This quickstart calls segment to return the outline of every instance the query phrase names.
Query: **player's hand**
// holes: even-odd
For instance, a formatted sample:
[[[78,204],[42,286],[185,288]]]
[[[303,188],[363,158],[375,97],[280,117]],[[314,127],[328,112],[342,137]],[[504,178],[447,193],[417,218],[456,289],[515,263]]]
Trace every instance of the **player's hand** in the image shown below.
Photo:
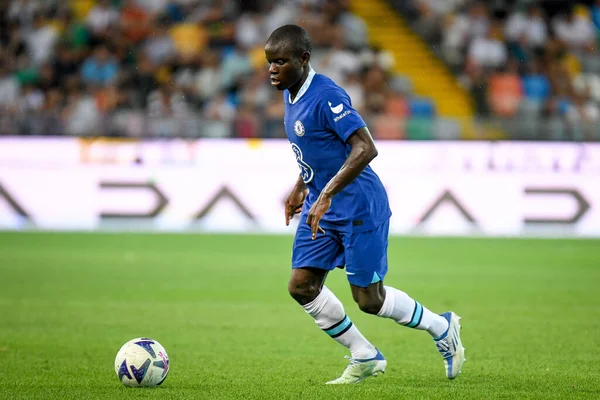
[[[319,225],[320,220],[330,207],[332,202],[331,198],[329,196],[325,196],[321,194],[314,203],[309,211],[307,219],[307,223],[311,226],[312,234],[312,240],[316,239],[317,232],[326,233]]]
[[[292,218],[293,220],[294,215],[301,212],[303,207],[305,198],[308,194],[308,189],[305,189],[301,191],[293,190],[289,195],[285,202],[285,208],[286,226],[288,226]]]

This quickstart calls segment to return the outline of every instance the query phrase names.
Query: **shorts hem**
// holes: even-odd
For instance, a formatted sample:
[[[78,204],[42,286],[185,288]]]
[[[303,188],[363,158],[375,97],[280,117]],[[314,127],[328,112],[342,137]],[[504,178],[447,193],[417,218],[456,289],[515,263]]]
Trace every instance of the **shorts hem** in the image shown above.
[[[312,265],[309,263],[305,263],[297,265],[293,264],[292,265],[292,269],[312,268],[325,270],[330,271],[331,271],[337,268],[337,266],[320,266]]]

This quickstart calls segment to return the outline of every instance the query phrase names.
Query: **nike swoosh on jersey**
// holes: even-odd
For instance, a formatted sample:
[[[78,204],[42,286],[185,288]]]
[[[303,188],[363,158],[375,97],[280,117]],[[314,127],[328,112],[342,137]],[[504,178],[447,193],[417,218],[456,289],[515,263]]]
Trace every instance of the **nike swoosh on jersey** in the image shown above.
[[[333,113],[338,114],[342,112],[343,110],[343,104],[341,103],[338,105],[334,107],[333,108],[331,102],[328,102],[328,104],[330,108]]]

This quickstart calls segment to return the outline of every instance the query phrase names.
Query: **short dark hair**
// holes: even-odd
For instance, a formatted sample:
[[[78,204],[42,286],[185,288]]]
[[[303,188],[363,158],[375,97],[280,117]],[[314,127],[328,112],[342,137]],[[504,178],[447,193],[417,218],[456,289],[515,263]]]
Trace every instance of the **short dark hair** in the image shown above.
[[[305,29],[297,25],[285,25],[278,28],[274,31],[272,33],[267,41],[269,43],[283,46],[290,51],[299,56],[306,52],[312,52],[312,42],[310,37]]]

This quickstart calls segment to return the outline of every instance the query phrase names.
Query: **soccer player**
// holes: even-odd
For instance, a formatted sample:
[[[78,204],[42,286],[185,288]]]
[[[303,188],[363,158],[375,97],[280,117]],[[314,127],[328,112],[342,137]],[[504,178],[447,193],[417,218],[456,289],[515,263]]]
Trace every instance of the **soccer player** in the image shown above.
[[[301,26],[285,25],[275,30],[266,42],[265,51],[272,86],[284,92],[285,110],[285,130],[300,169],[300,175],[285,204],[285,218],[287,226],[296,213],[301,213],[292,251],[292,271],[288,286],[289,293],[330,337],[348,349],[351,354],[350,362],[340,377],[327,383],[332,384],[357,383],[370,376],[385,371],[387,362],[381,352],[364,337],[346,314],[342,303],[324,284],[328,272],[338,267],[345,268],[353,297],[362,311],[392,320],[410,328],[427,331],[432,337],[444,361],[447,378],[453,379],[459,374],[465,358],[460,336],[459,317],[453,312],[435,314],[402,291],[382,284],[388,269],[387,256],[389,221],[391,214],[384,186],[369,164],[378,154],[371,135],[362,118],[352,107],[351,100],[345,91],[326,76],[316,73],[310,66],[312,46],[310,37]]]

